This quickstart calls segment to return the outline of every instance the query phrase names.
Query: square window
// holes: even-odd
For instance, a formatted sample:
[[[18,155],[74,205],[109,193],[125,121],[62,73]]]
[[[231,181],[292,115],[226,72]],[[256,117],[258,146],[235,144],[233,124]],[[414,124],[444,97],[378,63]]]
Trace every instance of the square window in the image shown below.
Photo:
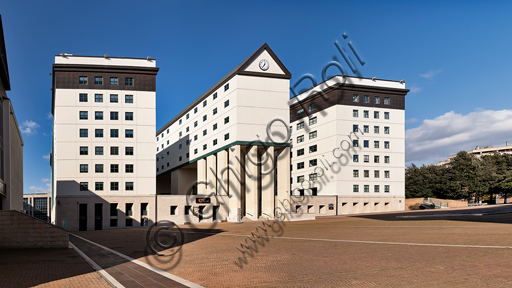
[[[389,134],[389,127],[384,127],[384,134]]]
[[[316,152],[317,150],[317,145],[312,145],[314,146],[310,146],[309,149],[309,153]]]
[[[203,103],[203,107],[206,107],[207,105],[207,100],[204,100]]]
[[[213,115],[216,115],[217,113],[217,108],[214,108],[213,111]]]
[[[80,129],[80,136],[81,138],[85,138],[88,137],[88,129]]]
[[[317,131],[312,131],[314,132],[310,132],[309,135],[309,139],[312,139],[317,138]]]
[[[87,85],[88,83],[88,77],[86,76],[79,76],[79,85]]]
[[[110,132],[110,137],[113,138],[118,138],[119,136],[119,130],[117,129],[111,129]]]
[[[359,160],[358,156],[359,155],[353,155],[353,162],[358,162],[358,158]]]
[[[227,83],[224,87],[224,91],[230,90],[229,89],[229,83]]]
[[[380,156],[376,155],[374,157],[374,163],[379,163],[379,157]]]
[[[118,120],[118,112],[110,112],[110,120]]]
[[[369,97],[370,96],[366,95],[364,97],[364,103],[369,103]]]
[[[207,130],[205,130],[207,129],[203,130],[203,136],[207,135]]]
[[[133,112],[125,112],[125,120],[128,121],[133,121]]]
[[[113,173],[119,173],[119,165],[117,164],[111,164],[110,167],[110,172]]]
[[[369,185],[364,185],[364,191],[365,193],[369,193]]]
[[[98,138],[102,138],[103,136],[103,129],[95,129],[95,137]]]
[[[224,102],[224,106],[225,108],[229,106],[229,100],[227,100]]]
[[[194,149],[194,154],[197,154],[198,153],[198,149],[196,149],[198,148]]]
[[[95,102],[103,102],[103,95],[101,94],[95,94]]]
[[[194,114],[196,114],[198,110],[198,108],[196,106],[194,109]]]
[[[384,156],[384,162],[388,164],[390,163],[390,156]]]
[[[79,115],[80,120],[87,120],[88,118],[88,111],[81,111],[80,110]]]
[[[364,176],[365,178],[369,178],[369,170],[364,170]]]
[[[110,85],[118,86],[118,78],[116,77],[110,77]]]
[[[189,153],[187,151],[186,156],[186,158],[189,158]]]
[[[207,120],[207,115],[204,115],[203,118],[203,122]]]
[[[303,129],[304,127],[304,122],[301,122],[297,124],[297,130]]]
[[[133,103],[133,95],[125,95],[125,103]]]
[[[80,164],[80,173],[88,173],[88,164]]]
[[[87,191],[88,189],[88,182],[80,182],[80,191]]]
[[[374,192],[376,193],[380,192],[379,189],[380,191],[380,186],[378,185],[374,185]]]
[[[194,140],[195,142],[198,138],[197,134],[195,135],[194,136]]]
[[[390,105],[390,98],[388,97],[384,97],[384,105]]]
[[[115,146],[111,146],[113,147],[110,147],[110,155],[119,155],[119,147]]]
[[[390,171],[385,171],[384,176],[386,178],[390,178]]]
[[[96,111],[95,114],[95,120],[103,120],[103,112],[101,111]]]
[[[356,94],[354,94],[353,97],[353,102],[359,102],[359,96]]]
[[[86,146],[81,146],[80,149],[80,155],[88,155],[88,147]]]
[[[126,164],[125,167],[125,172],[128,173],[133,173],[134,171],[134,165],[132,164]]]
[[[103,155],[103,146],[96,146],[95,149],[95,155]]]
[[[316,102],[311,104],[310,104],[308,108],[308,111],[311,112],[317,109],[317,104]]]
[[[217,145],[217,139],[215,139],[214,138],[213,143],[214,146]]]
[[[379,126],[374,126],[374,133],[377,134],[379,133]]]
[[[112,191],[118,191],[119,189],[119,182],[111,182],[110,189]]]
[[[301,156],[304,155],[304,148],[300,149],[298,149],[297,152],[297,156]]]
[[[111,94],[110,97],[110,103],[118,103],[118,95],[114,94]]]
[[[369,118],[369,111],[365,110],[364,109],[364,113],[363,117],[365,118]]]
[[[96,76],[95,79],[95,85],[103,85],[103,77],[100,77]]]
[[[186,117],[186,119],[189,119],[189,114],[187,112]]]
[[[303,115],[304,115],[304,109],[299,109],[297,112],[297,117],[299,117]]]
[[[224,118],[224,124],[230,123],[229,122],[229,117],[225,117],[227,118]]]
[[[317,173],[311,173],[313,174],[309,174],[309,180],[312,181],[316,181],[317,179]],[[313,187],[312,189],[314,189]]]
[[[133,130],[129,129],[126,129],[125,132],[125,138],[133,138]]]
[[[379,141],[374,141],[374,148],[379,148]]]
[[[298,136],[297,139],[297,143],[300,143],[304,141],[304,135],[300,135],[302,136]]]
[[[182,144],[179,144],[179,150],[183,149],[182,148]]]
[[[309,167],[312,167],[317,166],[317,159],[311,159],[313,160],[309,160]]]
[[[183,161],[182,160],[182,156],[179,156],[179,162]]]
[[[88,102],[87,96],[89,95],[87,94],[80,93],[79,96],[79,102]]]
[[[189,131],[189,127],[187,125],[186,130],[187,134]]]
[[[297,179],[298,184],[299,183],[304,182],[304,176],[298,176]]]
[[[374,178],[380,178],[380,171],[379,170],[375,170],[374,173]]]
[[[134,79],[130,77],[126,77],[125,80],[125,86],[134,86]]]
[[[214,101],[217,97],[217,93],[216,91],[213,95],[213,99]]]
[[[213,126],[213,127],[214,132],[217,128],[217,126],[216,122]]]
[[[229,133],[224,135],[224,140],[228,140],[229,138]]]
[[[95,190],[98,191],[103,191],[103,182],[95,182]]]
[[[375,119],[379,119],[379,111],[374,111],[374,117]]]
[[[353,140],[353,147],[359,147],[359,145],[358,142],[359,144],[358,140]]]
[[[358,117],[358,110],[353,110],[353,117]]]
[[[353,185],[353,192],[357,192],[355,193],[359,192],[359,185]]]
[[[134,155],[134,148],[132,147],[125,147],[125,155]]]
[[[369,162],[369,155],[364,155],[364,162],[367,163]]]
[[[369,133],[369,126],[368,125],[364,125],[364,133]]]
[[[134,183],[132,182],[126,182],[125,185],[125,190],[128,191],[133,191],[134,189]]]
[[[196,120],[194,123],[194,127],[197,127],[198,123]]]
[[[380,104],[380,97],[378,96],[374,96],[374,104]]]
[[[353,126],[353,132],[358,132],[359,128],[358,130],[358,126],[359,125],[355,124]]]
[[[203,150],[206,150],[207,148],[207,144],[204,144],[203,146]]]
[[[390,120],[389,119],[389,112],[384,112],[384,119]]]
[[[353,170],[353,177],[357,178],[358,176],[359,178],[359,170]]]
[[[95,173],[103,173],[103,164],[95,164]]]
[[[384,147],[385,149],[389,149],[389,141],[385,141],[384,143]]]
[[[384,189],[385,187],[384,191],[385,193],[389,193],[390,191],[390,185],[384,185]]]

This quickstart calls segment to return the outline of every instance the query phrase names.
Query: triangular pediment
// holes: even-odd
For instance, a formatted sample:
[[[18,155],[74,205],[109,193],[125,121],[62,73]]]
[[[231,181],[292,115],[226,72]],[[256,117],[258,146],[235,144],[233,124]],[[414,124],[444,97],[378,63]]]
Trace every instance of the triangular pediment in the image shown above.
[[[244,75],[248,75],[268,77],[272,77],[285,78],[290,79],[291,75],[290,73],[275,54],[266,43],[248,58],[238,70],[238,74]]]

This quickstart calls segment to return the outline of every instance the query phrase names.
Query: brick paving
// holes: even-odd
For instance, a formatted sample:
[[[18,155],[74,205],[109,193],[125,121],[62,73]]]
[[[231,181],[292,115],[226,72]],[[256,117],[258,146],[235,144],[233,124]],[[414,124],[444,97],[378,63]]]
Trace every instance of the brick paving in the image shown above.
[[[88,242],[73,235],[69,235],[70,242],[74,245],[99,266],[118,281],[122,286],[129,288],[134,288],[145,287],[149,288],[174,287],[188,287],[177,282],[128,260],[116,254]]]
[[[158,256],[148,252],[145,241],[147,228],[79,232],[78,235],[173,274],[206,287],[433,287],[512,287],[512,248],[461,247],[434,246],[437,244],[483,246],[499,246],[512,247],[512,214],[426,219],[397,219],[396,215],[414,215],[438,213],[453,213],[455,209],[430,211],[416,211],[346,216],[320,217],[313,221],[287,222],[266,231],[269,238],[259,240],[260,245],[251,244],[252,257],[246,253],[246,259],[236,248],[262,222],[250,222],[241,224],[227,223],[218,224],[213,228],[209,225],[200,225],[193,229],[185,225],[181,227],[185,234],[185,242],[180,253],[172,257]],[[464,208],[456,211],[478,210],[482,208]],[[405,244],[432,244],[433,246],[409,245]],[[507,204],[496,209],[510,209]],[[373,241],[382,243],[360,242],[356,241]]]
[[[64,248],[58,249],[16,249],[0,250],[0,287],[63,287],[111,287],[89,264],[72,249]]]

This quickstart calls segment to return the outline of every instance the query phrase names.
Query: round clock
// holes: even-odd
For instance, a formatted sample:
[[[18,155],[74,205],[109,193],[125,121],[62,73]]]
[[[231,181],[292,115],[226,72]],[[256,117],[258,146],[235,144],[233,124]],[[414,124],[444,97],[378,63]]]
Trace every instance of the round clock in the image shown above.
[[[266,59],[262,59],[259,63],[259,66],[261,70],[265,71],[269,69],[269,63]]]

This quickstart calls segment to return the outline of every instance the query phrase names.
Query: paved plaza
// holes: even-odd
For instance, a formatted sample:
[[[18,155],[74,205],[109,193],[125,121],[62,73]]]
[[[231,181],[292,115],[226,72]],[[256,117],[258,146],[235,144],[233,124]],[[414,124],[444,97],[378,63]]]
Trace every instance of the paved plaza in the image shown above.
[[[313,221],[287,222],[269,227],[257,222],[247,222],[242,224],[224,223],[181,227],[185,240],[181,250],[172,256],[158,256],[146,246],[147,228],[79,232],[75,234],[128,256],[205,287],[439,287],[512,287],[512,281],[512,214],[507,213],[487,215],[490,208],[467,208],[430,211],[418,211],[327,217],[320,217]],[[501,205],[491,209],[495,211],[509,212],[511,205]],[[445,213],[447,217],[418,217],[409,219],[400,216],[440,215]],[[252,232],[267,236],[245,241]],[[256,230],[258,225],[263,226],[268,231]],[[240,241],[250,247],[250,251],[241,246]]]

